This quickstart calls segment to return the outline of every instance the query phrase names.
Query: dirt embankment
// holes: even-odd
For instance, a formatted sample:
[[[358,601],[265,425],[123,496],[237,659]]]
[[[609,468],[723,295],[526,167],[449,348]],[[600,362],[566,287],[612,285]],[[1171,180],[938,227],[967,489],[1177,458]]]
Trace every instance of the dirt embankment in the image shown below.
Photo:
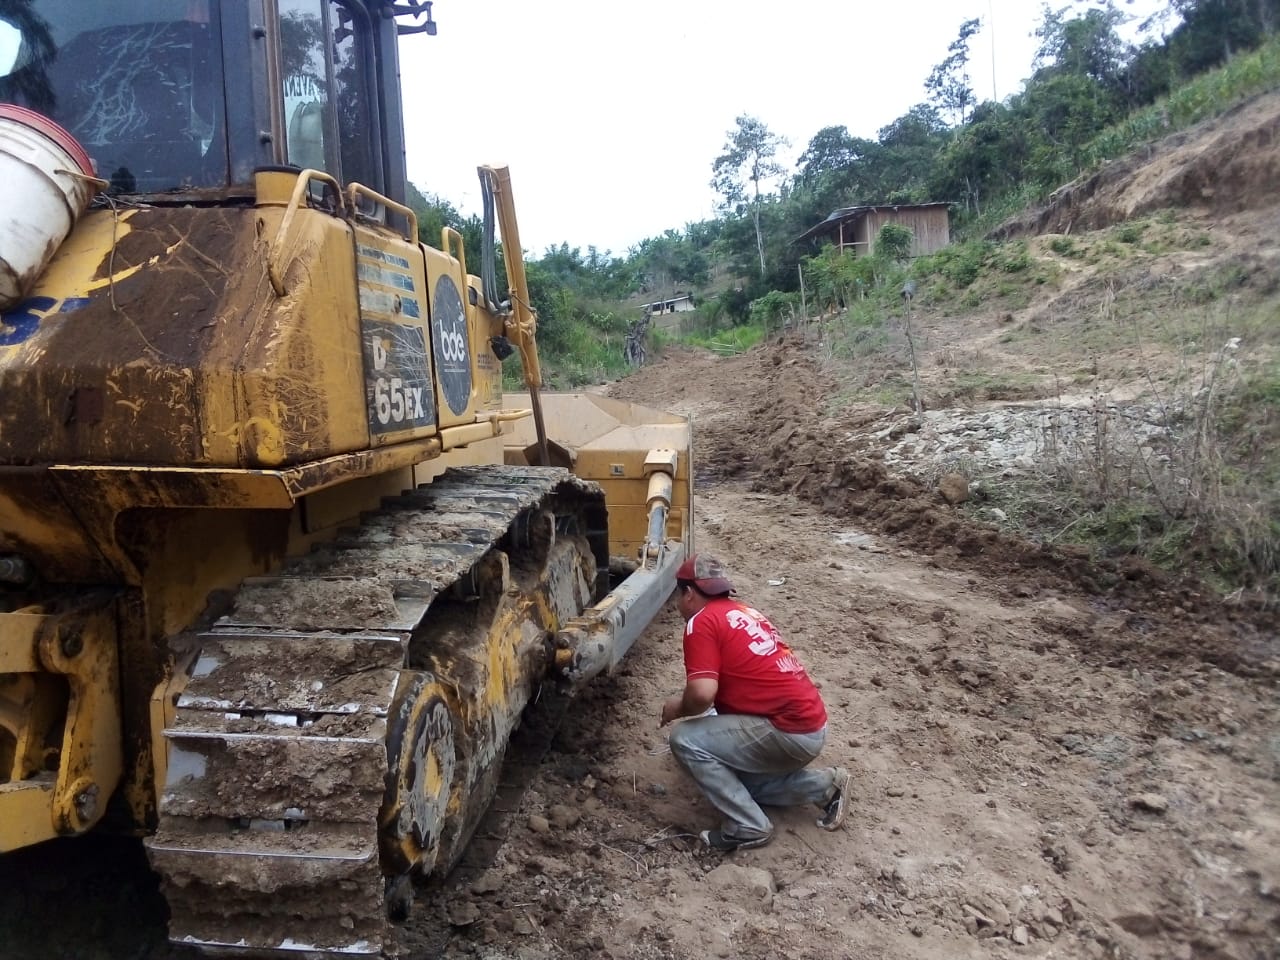
[[[1098,229],[1158,210],[1173,208],[1218,216],[1271,206],[1278,200],[1272,186],[1280,180],[1280,92],[1260,95],[1221,115],[1114,161],[1056,190],[1045,206],[1027,211],[1002,225],[992,235],[993,240],[1050,233],[1069,233]]]
[[[785,342],[728,361],[683,356],[615,385],[614,394],[637,401],[662,396],[678,399],[692,381],[715,400],[696,434],[697,469],[702,478],[745,480],[753,489],[807,500],[831,516],[853,520],[864,529],[887,535],[927,557],[930,563],[956,569],[979,569],[1003,582],[1009,594],[1026,596],[1041,590],[1066,587],[1087,593],[1093,606],[1107,614],[1080,643],[1089,656],[1104,659],[1139,645],[1144,658],[1197,658],[1243,674],[1273,674],[1280,651],[1275,640],[1280,623],[1273,609],[1230,606],[1194,581],[1175,579],[1142,560],[1095,561],[1085,551],[1028,542],[966,519],[939,489],[890,471],[875,448],[855,438],[859,427],[882,411],[825,416],[836,383],[798,342]]]

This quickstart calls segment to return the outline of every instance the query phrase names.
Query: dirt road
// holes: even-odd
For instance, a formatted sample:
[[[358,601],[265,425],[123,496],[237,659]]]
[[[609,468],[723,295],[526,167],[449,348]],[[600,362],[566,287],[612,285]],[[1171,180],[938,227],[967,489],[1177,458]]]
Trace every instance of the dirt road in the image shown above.
[[[422,957],[808,958],[1103,957],[1261,959],[1280,951],[1280,764],[1274,652],[1195,594],[1140,577],[1109,574],[960,523],[937,495],[888,477],[872,463],[802,463],[803,450],[836,446],[821,413],[822,374],[809,360],[783,346],[729,359],[686,353],[613,386],[617,395],[654,398],[697,418],[697,546],[726,560],[743,595],[773,618],[821,686],[833,720],[824,761],[853,769],[856,797],[846,829],[833,835],[816,829],[813,810],[778,811],[773,844],[727,857],[700,850],[692,836],[718,819],[674,764],[656,720],[661,699],[682,686],[678,618],[671,609],[652,626],[618,675],[575,704],[532,783],[503,821],[500,848],[488,869],[464,871],[428,897],[406,934],[406,950]],[[1253,643],[1244,660],[1223,653]]]

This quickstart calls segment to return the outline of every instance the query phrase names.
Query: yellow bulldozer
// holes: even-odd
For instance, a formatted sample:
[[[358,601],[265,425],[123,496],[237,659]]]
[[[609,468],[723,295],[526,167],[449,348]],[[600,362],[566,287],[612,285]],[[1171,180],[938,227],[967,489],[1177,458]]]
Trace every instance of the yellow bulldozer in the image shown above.
[[[479,167],[486,223],[479,277],[468,272],[461,235],[445,227],[438,248],[420,242],[407,191],[397,49],[404,35],[436,32],[429,4],[413,0],[4,0],[0,15],[0,853],[100,828],[141,834],[170,906],[170,938],[210,953],[375,956],[385,951],[409,881],[451,869],[492,797],[510,735],[540,683],[579,684],[615,666],[669,596],[692,531],[691,434],[686,419],[599,396],[544,394],[508,171]],[[518,352],[527,393],[503,395],[502,359]],[[459,131],[437,130],[439,149],[460,150]]]

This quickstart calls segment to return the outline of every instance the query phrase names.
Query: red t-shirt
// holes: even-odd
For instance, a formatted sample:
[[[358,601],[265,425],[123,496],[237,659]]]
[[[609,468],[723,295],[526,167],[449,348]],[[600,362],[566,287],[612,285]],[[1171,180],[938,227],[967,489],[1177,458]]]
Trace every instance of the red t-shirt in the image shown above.
[[[820,695],[797,658],[781,639],[778,632],[761,612],[730,598],[714,598],[687,622],[683,644],[687,679],[710,678],[719,680],[715,704],[718,713],[763,716],[784,732],[811,733],[821,729],[828,718]]]

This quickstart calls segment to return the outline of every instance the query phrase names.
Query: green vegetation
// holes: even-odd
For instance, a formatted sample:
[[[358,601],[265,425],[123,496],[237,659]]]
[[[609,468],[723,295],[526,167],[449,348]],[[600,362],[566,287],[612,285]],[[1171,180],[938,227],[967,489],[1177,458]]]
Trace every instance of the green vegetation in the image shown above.
[[[904,261],[909,258],[914,237],[910,229],[904,226],[890,223],[883,226],[878,234],[875,242],[874,253],[884,261],[895,262]]]
[[[796,293],[784,293],[780,291],[770,291],[752,303],[750,309],[750,322],[764,330],[782,327],[796,321],[801,311],[800,296]]]
[[[747,324],[726,329],[716,333],[710,332],[689,334],[683,341],[689,344],[702,347],[726,355],[741,353],[762,342],[767,337],[764,325]]]
[[[1084,148],[1083,157],[1090,167],[1121,156],[1137,146],[1186,128],[1204,119],[1218,114],[1231,105],[1250,96],[1280,86],[1280,38],[1272,37],[1257,50],[1234,57],[1218,68],[1193,78],[1146,108],[1137,111],[1111,125]]]

